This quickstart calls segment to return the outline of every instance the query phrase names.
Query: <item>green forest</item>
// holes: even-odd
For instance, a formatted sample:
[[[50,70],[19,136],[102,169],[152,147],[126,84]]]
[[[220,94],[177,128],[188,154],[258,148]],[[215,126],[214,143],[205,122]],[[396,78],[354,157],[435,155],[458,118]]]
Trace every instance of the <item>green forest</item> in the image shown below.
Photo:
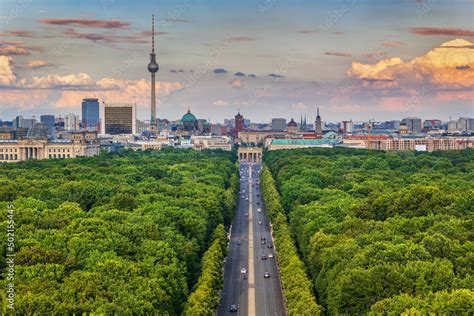
[[[218,303],[218,292],[222,284],[222,261],[226,254],[227,237],[225,229],[232,220],[238,188],[238,172],[233,152],[178,150],[167,149],[162,151],[133,152],[129,151],[112,154],[102,154],[98,157],[57,160],[33,161],[0,166],[0,197],[1,231],[7,231],[7,205],[13,204],[15,268],[15,315],[41,314],[78,315],[91,313],[113,315],[169,315],[192,314],[211,315]],[[7,235],[1,233],[2,254],[0,266],[5,273]],[[7,283],[4,272],[1,282],[3,314],[7,312],[5,294]]]
[[[264,159],[269,177],[273,177],[278,193],[273,199],[281,199],[282,209],[290,228],[287,233],[293,237],[311,282],[318,304],[322,305],[324,315],[428,315],[474,315],[474,229],[473,225],[474,205],[474,150],[452,151],[430,153],[365,151],[367,150],[334,149],[300,149],[265,152]]]

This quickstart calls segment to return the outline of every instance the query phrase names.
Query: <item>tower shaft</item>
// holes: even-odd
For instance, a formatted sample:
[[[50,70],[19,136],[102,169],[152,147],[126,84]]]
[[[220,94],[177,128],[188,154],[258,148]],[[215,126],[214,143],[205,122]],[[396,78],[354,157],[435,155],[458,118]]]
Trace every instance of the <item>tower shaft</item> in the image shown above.
[[[155,125],[156,123],[156,104],[155,85],[155,73],[151,73],[151,116],[150,123],[151,125]]]

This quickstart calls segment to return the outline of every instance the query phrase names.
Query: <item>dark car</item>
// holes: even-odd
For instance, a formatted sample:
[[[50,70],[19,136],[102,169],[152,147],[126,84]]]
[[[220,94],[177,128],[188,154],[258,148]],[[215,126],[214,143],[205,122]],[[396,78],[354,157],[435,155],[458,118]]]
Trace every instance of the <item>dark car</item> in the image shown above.
[[[262,235],[260,239],[263,240],[265,240],[265,237]]]
[[[264,278],[270,278],[270,272],[264,272]]]
[[[271,243],[268,243],[267,245],[267,249],[268,247],[269,249],[274,247],[273,246]]]
[[[238,310],[236,306],[237,305],[231,305],[229,309],[229,312],[237,312]]]

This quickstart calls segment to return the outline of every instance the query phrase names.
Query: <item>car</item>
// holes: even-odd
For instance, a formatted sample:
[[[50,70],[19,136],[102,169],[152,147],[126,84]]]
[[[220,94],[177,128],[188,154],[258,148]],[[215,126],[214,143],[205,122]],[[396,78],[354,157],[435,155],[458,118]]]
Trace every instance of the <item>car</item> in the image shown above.
[[[241,268],[241,274],[246,274],[247,272],[246,268]]]
[[[267,256],[266,255],[262,255],[261,259],[263,260],[267,260]]]
[[[270,276],[270,272],[264,272],[264,278],[270,278],[271,274]]]
[[[265,237],[262,235],[260,239],[261,240],[265,240]]]
[[[271,253],[269,253],[268,256],[268,258],[272,258],[275,256]]]
[[[257,211],[260,212],[261,212],[261,208],[258,208]]]
[[[243,279],[246,280],[247,279],[247,275],[245,274],[243,274]]]
[[[237,245],[241,245],[242,243],[241,239],[240,241],[239,239],[237,242]]]
[[[260,225],[263,223],[260,221],[257,223]]]
[[[247,196],[246,198],[247,202],[249,199]]]
[[[265,240],[261,240],[262,245],[263,244],[266,244],[266,241]]]
[[[248,217],[248,213],[245,213],[245,217]]]
[[[260,205],[260,202],[257,202],[257,205]]]
[[[229,308],[229,312],[237,312],[238,310],[236,306],[237,305],[231,305]]]
[[[270,243],[268,243],[267,246],[267,248],[271,249],[272,247],[273,249],[273,245]]]

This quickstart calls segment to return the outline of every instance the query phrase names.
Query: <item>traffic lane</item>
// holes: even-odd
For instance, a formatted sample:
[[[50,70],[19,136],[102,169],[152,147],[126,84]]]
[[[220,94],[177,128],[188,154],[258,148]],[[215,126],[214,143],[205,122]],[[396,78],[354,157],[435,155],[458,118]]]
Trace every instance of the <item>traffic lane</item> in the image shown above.
[[[238,315],[246,315],[247,297],[247,292],[246,283],[242,282],[242,277],[240,270],[243,265],[242,262],[248,262],[248,251],[241,251],[246,248],[245,242],[247,229],[247,223],[244,216],[248,208],[248,201],[240,198],[242,194],[239,194],[239,199],[238,206],[236,209],[236,215],[234,219],[229,249],[229,253],[225,267],[225,273],[223,294],[221,297],[221,303],[218,311],[218,315],[229,315],[234,314],[229,311],[230,305],[236,305],[238,308]],[[240,189],[248,191],[248,187],[244,183]]]
[[[265,279],[263,282],[266,296],[267,312],[271,315],[284,315],[284,309],[283,298],[279,278],[277,265],[275,259],[273,248],[268,248],[268,243],[271,243],[271,238],[269,222],[263,204],[259,195],[259,191],[255,189],[255,198],[256,203],[260,202],[261,205],[256,206],[261,208],[261,215],[260,219],[262,223],[259,229],[261,236],[265,237],[266,243],[262,245],[262,252],[267,256],[267,260],[262,260],[263,269],[271,274],[270,278]],[[268,258],[269,253],[274,254],[274,258]]]

